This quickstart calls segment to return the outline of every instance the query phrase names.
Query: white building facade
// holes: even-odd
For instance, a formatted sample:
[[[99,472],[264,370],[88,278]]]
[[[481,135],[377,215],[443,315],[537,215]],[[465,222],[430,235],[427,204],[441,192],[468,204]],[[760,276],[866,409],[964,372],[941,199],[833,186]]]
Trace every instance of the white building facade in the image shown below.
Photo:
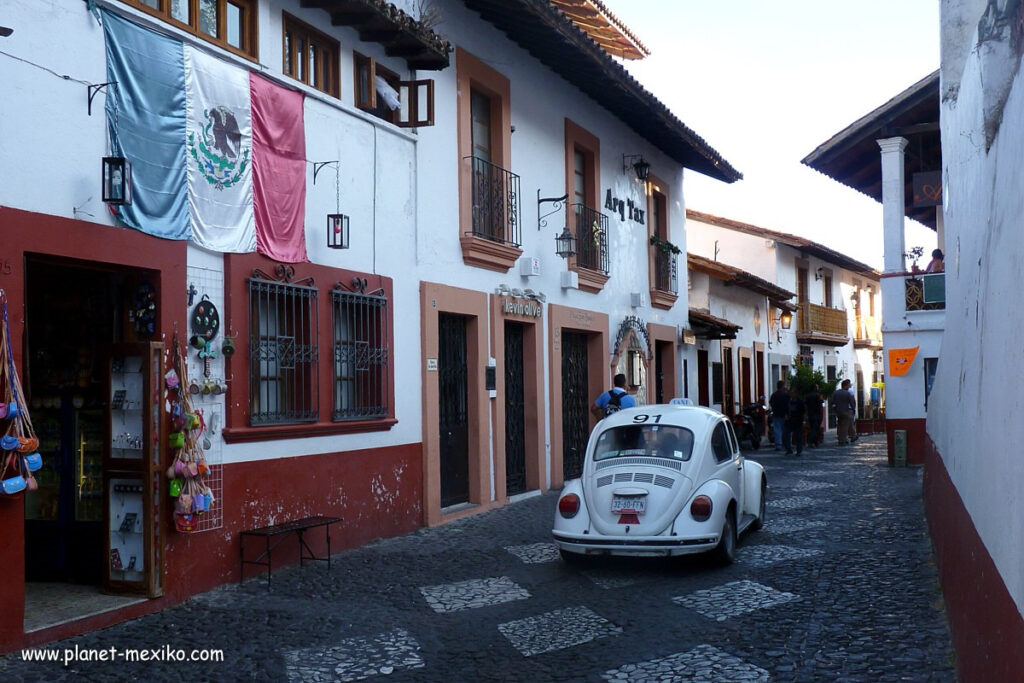
[[[879,274],[869,266],[807,239],[688,209],[687,233],[691,251],[705,257],[749,272],[783,289],[796,293],[795,311],[790,329],[782,329],[780,322],[783,309],[777,306],[771,307],[763,332],[756,333],[767,351],[767,386],[773,388],[799,362],[820,370],[827,380],[851,379],[863,430],[874,431],[882,399],[881,317],[882,303],[879,293]]]
[[[0,519],[23,538],[0,551],[10,584],[73,581],[150,598],[92,620],[29,628],[24,591],[5,591],[0,599],[0,649],[23,647],[150,612],[237,577],[241,531],[313,515],[337,516],[335,549],[473,514],[558,485],[576,472],[593,419],[588,406],[623,371],[640,403],[665,401],[684,392],[689,327],[683,169],[733,182],[741,175],[640,86],[586,33],[547,3],[516,2],[513,22],[504,21],[509,2],[437,2],[427,17],[374,0],[340,6],[291,0],[230,0],[192,17],[155,0],[17,0],[5,7],[2,72],[12,94],[1,107],[8,130],[0,211],[9,253],[2,271],[15,357],[38,428],[48,425],[61,456],[46,459],[39,490],[0,506]],[[178,417],[161,409],[174,390],[165,375],[180,352],[187,360],[191,406],[206,424],[204,451],[213,508],[187,516],[171,494],[174,454],[166,445]],[[233,83],[248,84],[252,123],[174,84],[155,93],[183,106],[184,116],[141,106],[136,84],[169,65],[163,54],[185,54],[184,84],[203,62]],[[133,203],[125,204],[126,186],[101,202],[100,161],[108,156],[132,163]],[[250,201],[252,217],[215,224],[200,217],[202,200],[233,211]],[[123,537],[125,504],[136,507],[137,547]],[[190,106],[207,125],[186,136]],[[110,70],[116,53],[127,54],[119,84]],[[181,152],[169,151],[176,125],[182,132]],[[250,179],[242,201],[223,200]],[[59,566],[56,554],[77,558]]]
[[[1024,654],[1018,644],[1024,641],[1024,534],[1022,530],[1024,466],[1019,456],[1020,423],[1017,417],[1018,373],[1013,370],[1020,355],[1016,342],[1024,331],[1024,313],[1013,291],[1019,279],[1019,255],[1024,247],[1018,225],[1024,208],[1019,188],[1024,178],[1024,132],[1016,123],[1024,109],[1024,80],[1020,72],[1021,21],[1024,17],[1022,3],[944,0],[942,4],[941,115],[946,263],[946,332],[928,409],[927,428],[930,444],[925,466],[926,505],[958,657],[961,680],[1015,680],[1024,677]]]

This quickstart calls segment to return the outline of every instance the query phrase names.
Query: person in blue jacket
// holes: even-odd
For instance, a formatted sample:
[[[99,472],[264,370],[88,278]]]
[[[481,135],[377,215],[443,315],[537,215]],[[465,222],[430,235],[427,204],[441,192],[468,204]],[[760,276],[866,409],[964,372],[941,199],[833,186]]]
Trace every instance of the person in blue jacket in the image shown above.
[[[601,419],[619,410],[636,406],[636,399],[625,389],[627,381],[625,374],[620,373],[615,375],[613,388],[601,394],[595,401],[592,411],[597,419]]]

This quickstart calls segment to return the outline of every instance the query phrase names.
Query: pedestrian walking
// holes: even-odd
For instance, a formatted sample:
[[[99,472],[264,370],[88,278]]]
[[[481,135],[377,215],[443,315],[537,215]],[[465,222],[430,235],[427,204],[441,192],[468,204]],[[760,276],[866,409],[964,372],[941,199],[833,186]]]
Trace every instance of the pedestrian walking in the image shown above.
[[[789,411],[790,394],[786,389],[786,382],[780,379],[777,384],[777,389],[771,396],[769,400],[769,404],[771,411],[771,415],[772,437],[775,450],[781,450],[783,443],[783,430]]]
[[[806,411],[806,421],[808,426],[807,447],[816,447],[821,445],[822,436],[821,438],[823,411],[823,399],[819,390],[815,387],[808,391],[804,398],[804,402]]]
[[[834,392],[831,403],[834,411],[837,416],[837,438],[838,444],[843,445],[857,440],[855,421],[856,400],[851,389],[851,380],[843,380],[840,388]]]
[[[599,420],[619,410],[636,406],[636,400],[626,389],[627,378],[624,373],[615,374],[613,388],[601,394],[596,400],[591,409],[595,417]]]
[[[795,387],[790,393],[789,410],[784,424],[783,441],[786,455],[792,455],[795,446],[797,456],[802,455],[804,443],[804,421],[807,407]]]

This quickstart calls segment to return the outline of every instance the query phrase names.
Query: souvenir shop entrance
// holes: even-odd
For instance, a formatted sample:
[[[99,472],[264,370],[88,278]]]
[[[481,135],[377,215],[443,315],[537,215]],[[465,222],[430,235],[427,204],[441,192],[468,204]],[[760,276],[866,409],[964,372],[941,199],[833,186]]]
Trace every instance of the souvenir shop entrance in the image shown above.
[[[99,587],[104,582],[110,590],[108,566],[107,511],[109,500],[105,483],[105,462],[109,462],[110,431],[110,376],[113,345],[150,337],[156,330],[156,297],[152,272],[114,267],[105,269],[66,260],[27,257],[25,277],[25,355],[23,384],[43,458],[43,468],[35,473],[39,490],[25,496],[25,532],[26,626],[30,620],[32,590],[60,583]],[[60,591],[47,587],[46,605],[59,602]]]

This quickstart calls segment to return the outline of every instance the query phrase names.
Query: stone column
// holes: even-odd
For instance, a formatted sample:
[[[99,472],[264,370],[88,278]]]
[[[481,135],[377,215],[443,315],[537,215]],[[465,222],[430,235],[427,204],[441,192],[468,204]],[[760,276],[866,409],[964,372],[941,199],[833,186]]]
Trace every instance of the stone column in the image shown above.
[[[882,194],[884,246],[884,273],[902,272],[906,269],[903,255],[905,251],[904,218],[905,210],[905,185],[904,152],[908,142],[903,136],[877,140],[881,153]]]

